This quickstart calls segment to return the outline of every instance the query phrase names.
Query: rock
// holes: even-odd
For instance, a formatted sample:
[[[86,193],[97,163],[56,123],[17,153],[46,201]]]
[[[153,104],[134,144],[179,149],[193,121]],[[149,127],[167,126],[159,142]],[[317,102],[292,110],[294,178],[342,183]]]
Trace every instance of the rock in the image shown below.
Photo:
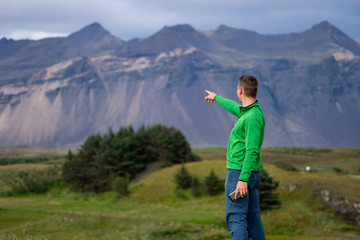
[[[297,185],[293,184],[290,184],[289,187],[289,191],[292,192],[296,190],[297,189]]]
[[[335,209],[335,213],[340,216],[347,222],[354,225],[359,226],[360,226],[360,203],[353,203],[343,197],[331,192],[327,189],[322,189],[320,190],[318,189],[313,192],[314,197],[320,195],[322,199],[327,206]]]

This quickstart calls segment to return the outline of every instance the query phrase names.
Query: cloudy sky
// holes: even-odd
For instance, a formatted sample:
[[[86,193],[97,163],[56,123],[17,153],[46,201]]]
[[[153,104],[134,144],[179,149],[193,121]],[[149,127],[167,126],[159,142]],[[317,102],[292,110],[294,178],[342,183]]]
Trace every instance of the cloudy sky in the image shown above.
[[[232,27],[252,30],[265,34],[270,34],[296,32],[301,32],[324,20],[328,21],[354,39],[360,42],[360,0],[56,0],[0,0],[0,37],[19,39],[25,38],[36,39],[52,36],[65,36],[82,28],[94,22],[99,22],[114,35],[126,40],[136,37],[146,37],[161,29],[165,25],[169,26],[181,23],[188,23],[197,29],[206,30],[215,30],[221,23]]]

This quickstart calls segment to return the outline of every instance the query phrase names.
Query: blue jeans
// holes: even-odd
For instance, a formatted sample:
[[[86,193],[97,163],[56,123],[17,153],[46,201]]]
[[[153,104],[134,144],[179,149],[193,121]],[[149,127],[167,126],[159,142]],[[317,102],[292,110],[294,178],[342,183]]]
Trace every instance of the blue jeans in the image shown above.
[[[264,240],[265,238],[264,230],[260,216],[259,205],[259,192],[258,188],[260,185],[260,174],[252,172],[249,178],[248,183],[248,193],[246,197],[241,198],[239,194],[238,198],[233,203],[228,196],[232,192],[236,189],[236,188],[241,171],[239,170],[228,169],[225,185],[225,210],[226,222],[227,228],[233,240],[247,240],[245,239],[254,240]]]

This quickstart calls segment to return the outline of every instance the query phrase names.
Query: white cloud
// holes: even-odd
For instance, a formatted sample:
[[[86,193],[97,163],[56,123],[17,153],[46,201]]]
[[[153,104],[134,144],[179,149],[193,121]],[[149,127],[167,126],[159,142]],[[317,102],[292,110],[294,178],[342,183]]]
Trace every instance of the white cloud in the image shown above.
[[[68,35],[69,34],[54,32],[37,31],[25,30],[16,30],[12,32],[6,37],[16,40],[23,39],[39,40],[40,39],[52,37],[64,37]]]

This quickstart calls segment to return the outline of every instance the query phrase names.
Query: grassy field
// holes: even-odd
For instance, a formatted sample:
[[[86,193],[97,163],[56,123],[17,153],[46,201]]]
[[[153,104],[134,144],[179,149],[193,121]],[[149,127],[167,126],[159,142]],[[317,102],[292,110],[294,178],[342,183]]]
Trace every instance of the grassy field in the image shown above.
[[[279,162],[285,162],[293,165],[300,170],[305,170],[305,166],[310,166],[312,170],[321,171],[333,171],[333,168],[338,168],[348,173],[353,174],[360,174],[360,148],[345,148],[331,149],[331,151],[322,153],[317,156],[312,156],[301,154],[292,154],[280,153],[273,150],[268,151],[266,147],[262,153],[265,162],[275,164]]]
[[[97,194],[71,192],[69,188],[60,184],[44,194],[18,195],[0,198],[0,239],[138,239],[179,239],[220,240],[231,239],[225,226],[224,211],[225,198],[223,194],[212,197],[206,196],[195,198],[190,194],[190,190],[185,191],[185,199],[176,197],[174,190],[173,174],[181,167],[177,165],[153,171],[147,171],[131,183],[129,187],[131,193],[128,197],[120,198],[113,192]],[[284,239],[325,239],[329,240],[342,239],[360,239],[360,228],[349,224],[335,214],[333,209],[326,207],[321,198],[312,193],[320,189],[327,189],[344,197],[352,202],[359,202],[360,196],[360,180],[357,176],[360,165],[360,148],[352,149],[333,149],[315,156],[263,150],[264,167],[273,178],[280,182],[279,191],[282,204],[279,209],[263,211],[261,214],[267,238],[271,240]],[[187,169],[201,180],[213,169],[218,177],[224,181],[226,174],[226,149],[194,149],[195,153],[201,156],[204,161],[185,164]],[[34,164],[23,164],[0,166],[0,181],[6,172],[34,168],[45,168],[54,164],[62,164],[62,159]],[[280,167],[279,162],[284,162],[295,167],[299,171],[287,171]],[[312,172],[305,171],[305,166],[311,166]],[[333,168],[340,168],[342,172],[335,172]],[[297,188],[290,190],[290,185]]]

